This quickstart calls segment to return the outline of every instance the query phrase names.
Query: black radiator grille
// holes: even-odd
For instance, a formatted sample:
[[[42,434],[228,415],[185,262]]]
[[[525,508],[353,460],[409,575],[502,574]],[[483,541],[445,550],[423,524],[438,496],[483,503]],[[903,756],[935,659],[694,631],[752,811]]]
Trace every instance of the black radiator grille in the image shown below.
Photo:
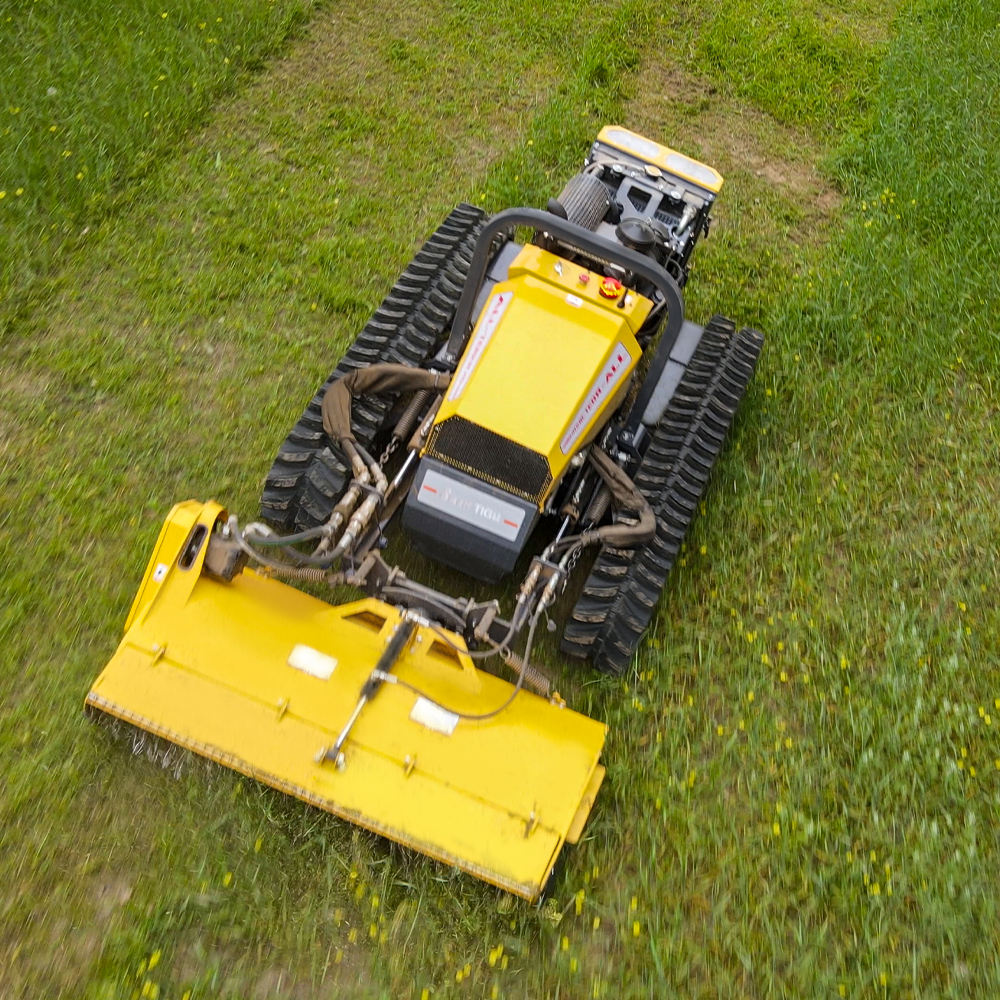
[[[449,465],[522,498],[540,504],[552,481],[551,473],[546,457],[459,416],[452,416],[434,428],[428,446],[429,455]]]

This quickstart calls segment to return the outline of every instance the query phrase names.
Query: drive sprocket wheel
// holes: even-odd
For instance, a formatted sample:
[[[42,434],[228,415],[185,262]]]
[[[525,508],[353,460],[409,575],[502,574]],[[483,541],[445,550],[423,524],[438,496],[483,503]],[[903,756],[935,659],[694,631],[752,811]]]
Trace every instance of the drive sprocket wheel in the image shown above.
[[[338,447],[331,442],[323,428],[321,410],[323,397],[331,383],[358,368],[382,361],[419,367],[429,362],[448,333],[465,283],[476,240],[486,216],[479,208],[461,203],[427,240],[322,387],[317,392],[279,450],[265,482],[261,500],[261,516],[283,532],[307,529],[326,521],[350,480],[350,465]],[[359,443],[371,450],[386,431],[394,400],[386,395],[355,400],[352,410],[352,428]]]
[[[588,658],[603,672],[621,674],[628,668],[641,635],[648,626],[734,416],[758,360],[764,337],[755,330],[743,329],[736,333],[733,322],[716,315],[706,326],[702,338],[660,422],[652,432],[652,440],[635,475],[635,483],[655,511],[657,528],[653,542],[636,549],[601,548],[565,627],[561,647],[567,655]]]

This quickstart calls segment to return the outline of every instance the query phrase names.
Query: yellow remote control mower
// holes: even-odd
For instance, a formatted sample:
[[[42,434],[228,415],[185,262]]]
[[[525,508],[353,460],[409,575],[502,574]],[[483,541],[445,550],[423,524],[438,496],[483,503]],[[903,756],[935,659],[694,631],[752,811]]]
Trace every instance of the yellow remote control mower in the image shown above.
[[[544,211],[514,207],[491,218],[463,204],[432,234],[295,425],[266,476],[260,521],[244,524],[215,503],[178,503],[161,531],[117,651],[86,697],[87,709],[128,723],[137,749],[152,736],[200,754],[531,900],[539,897],[564,843],[579,839],[601,783],[605,726],[569,708],[531,658],[536,629],[566,588],[576,599],[563,625],[562,650],[612,674],[629,668],[762,348],[762,335],[717,316],[702,326],[685,320],[681,288],[723,179],[715,170],[623,128],[603,128],[580,171]],[[387,536],[397,527],[424,556],[492,585],[522,570],[507,603],[449,595],[412,579],[382,557]],[[293,586],[296,581],[355,588],[357,600],[331,605]]]

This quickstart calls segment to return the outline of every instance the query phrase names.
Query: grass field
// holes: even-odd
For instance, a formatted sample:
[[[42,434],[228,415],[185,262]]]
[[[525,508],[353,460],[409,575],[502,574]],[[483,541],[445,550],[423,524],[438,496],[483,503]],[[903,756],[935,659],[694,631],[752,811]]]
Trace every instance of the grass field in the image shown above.
[[[0,997],[294,998],[993,997],[1000,992],[997,820],[1000,797],[998,309],[999,7],[995,0],[704,1],[660,14],[637,2],[366,4],[329,0],[258,76],[203,76],[202,103],[177,99],[168,144],[136,131],[107,161],[101,209],[69,203],[56,173],[33,202],[33,221],[0,224],[29,265],[0,340],[2,493],[0,513]],[[82,717],[82,696],[111,653],[162,517],[175,499],[212,496],[249,515],[276,445],[417,245],[456,202],[544,204],[605,121],[618,120],[716,164],[727,178],[711,239],[700,245],[686,305],[696,320],[718,309],[767,332],[767,346],[729,445],[632,677],[597,679],[542,650],[573,706],[609,722],[608,776],[583,843],[569,853],[548,903],[536,909],[227,772],[193,764],[179,779],[128,753]],[[224,10],[246,28],[229,42],[268,51],[309,3],[258,5],[260,23],[230,0]],[[127,119],[137,50],[124,48],[122,81],[88,113],[96,148]],[[66,33],[16,43],[38,84],[75,72]],[[39,235],[65,213],[74,234],[54,258]],[[1,7],[0,26],[38,14],[24,2]],[[47,152],[21,147],[25,168],[43,170]],[[123,46],[137,26],[121,16]]]
[[[202,120],[214,101],[246,78],[312,8],[312,0],[271,0],[257,5],[236,0],[119,0],[111,5],[85,0],[69,4],[51,0],[9,0],[0,6],[0,37],[6,56],[0,80],[0,324],[31,291],[35,280],[57,266],[62,249],[74,245],[75,237],[131,198],[132,186],[158,163],[170,158],[181,135]]]

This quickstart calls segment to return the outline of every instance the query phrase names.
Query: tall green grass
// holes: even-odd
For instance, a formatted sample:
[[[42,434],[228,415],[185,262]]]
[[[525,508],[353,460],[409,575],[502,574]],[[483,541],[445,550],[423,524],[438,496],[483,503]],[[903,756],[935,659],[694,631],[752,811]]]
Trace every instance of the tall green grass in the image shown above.
[[[880,99],[872,125],[848,143],[839,163],[839,176],[856,209],[832,280],[823,286],[824,308],[811,326],[833,360],[861,354],[873,358],[883,376],[912,391],[940,382],[943,371],[958,371],[993,382],[1000,373],[1000,186],[1000,6],[993,0],[978,2],[928,0],[913,5],[902,35],[883,66]]]
[[[218,97],[232,88],[242,70],[257,68],[313,6],[314,0],[264,0],[250,5],[240,0],[73,0],[9,0],[0,7],[0,43],[4,56],[0,69],[0,302],[47,268],[66,237],[98,219],[119,196],[128,198],[128,185],[169,154],[185,131],[200,120]]]
[[[788,0],[761,0],[755,3],[709,3],[691,11],[701,25],[691,44],[692,56],[715,78],[724,83],[731,92],[775,116],[779,121],[804,125],[826,133],[848,127],[868,111],[883,45],[877,43],[886,33],[885,4],[861,0],[817,0],[805,3]],[[874,20],[875,39],[865,37]]]

